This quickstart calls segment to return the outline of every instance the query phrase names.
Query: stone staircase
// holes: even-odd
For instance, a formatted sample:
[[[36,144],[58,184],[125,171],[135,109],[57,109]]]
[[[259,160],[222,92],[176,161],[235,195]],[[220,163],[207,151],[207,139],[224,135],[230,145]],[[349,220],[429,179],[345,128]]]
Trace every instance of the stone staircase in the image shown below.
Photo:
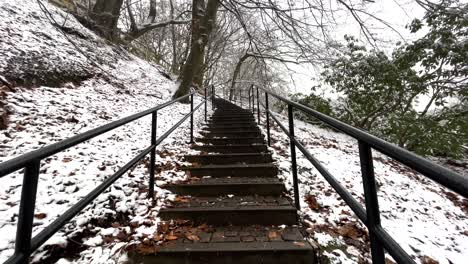
[[[173,234],[189,232],[195,236],[165,242],[158,250],[157,254],[143,257],[143,263],[315,263],[316,259],[314,249],[304,238],[297,226],[298,216],[291,199],[284,194],[285,186],[277,177],[278,172],[259,129],[251,112],[222,99],[215,100],[216,110],[201,133],[204,137],[195,140],[204,145],[194,145],[193,148],[201,151],[200,155],[188,155],[183,158],[193,165],[185,168],[190,177],[188,181],[166,186],[172,191],[185,199],[177,200],[171,206],[160,211],[160,217],[165,220],[190,220],[191,226],[174,227]]]

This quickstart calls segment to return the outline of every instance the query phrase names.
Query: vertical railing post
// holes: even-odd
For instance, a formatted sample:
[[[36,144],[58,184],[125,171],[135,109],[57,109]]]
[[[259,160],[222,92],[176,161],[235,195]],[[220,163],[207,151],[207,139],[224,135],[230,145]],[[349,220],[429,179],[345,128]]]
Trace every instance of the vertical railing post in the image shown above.
[[[204,100],[205,98],[204,106],[205,122],[206,124],[207,120],[207,86],[205,86],[204,91],[205,89]]]
[[[243,107],[242,100],[242,89],[240,89],[239,92],[239,97],[241,109]]]
[[[248,92],[249,108],[249,110],[252,110],[251,101],[251,89],[249,89]]]
[[[270,128],[269,111],[269,101],[268,94],[269,93],[265,92],[265,105],[266,109],[265,110],[266,114],[266,118],[267,134],[267,140],[268,146],[271,146],[271,141]]]
[[[34,217],[35,205],[40,166],[40,160],[35,160],[26,165],[24,172],[19,212],[15,248],[15,255],[23,254],[22,263],[29,263],[29,258],[31,254],[31,246],[32,230]]]
[[[156,151],[156,143],[157,123],[157,111],[154,111],[152,114],[151,136],[151,146],[154,146],[153,147],[150,153],[150,169],[149,167],[150,172],[149,185],[149,189],[148,198],[152,198],[154,202],[155,195],[154,194],[155,174]]]
[[[288,118],[289,124],[290,144],[291,158],[292,170],[293,182],[295,206],[297,210],[300,210],[300,204],[299,191],[297,175],[297,170],[296,149],[295,143],[294,122],[294,118],[293,109],[292,105],[288,105]]]
[[[257,93],[257,112],[258,120],[258,124],[260,124],[260,102],[259,89],[260,88],[256,87]]]
[[[189,143],[194,143],[193,137],[194,125],[194,115],[193,111],[194,107],[194,92],[192,92],[190,96],[190,110],[191,114],[190,117],[190,139]]]
[[[374,171],[373,161],[372,156],[372,152],[370,147],[366,142],[359,141],[359,152],[361,167],[364,191],[366,209],[368,224],[369,233],[371,248],[372,259],[372,263],[377,264],[381,264],[385,263],[385,259],[384,250],[380,242],[375,235],[373,230],[381,224],[380,217],[376,185]]]
[[[212,86],[211,92],[212,106],[212,110],[214,110],[215,98],[215,88],[213,84]]]
[[[253,84],[251,88],[252,92],[252,112],[255,117],[255,93]]]

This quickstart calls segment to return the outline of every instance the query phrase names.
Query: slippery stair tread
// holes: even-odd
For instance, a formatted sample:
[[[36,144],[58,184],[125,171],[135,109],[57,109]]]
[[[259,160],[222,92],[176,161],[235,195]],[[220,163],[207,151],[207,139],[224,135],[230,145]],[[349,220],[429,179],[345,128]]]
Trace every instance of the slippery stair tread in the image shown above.
[[[286,210],[295,209],[292,205],[290,199],[284,196],[256,196],[252,195],[246,196],[224,195],[225,196],[213,197],[188,197],[170,202],[172,203],[168,207],[161,210],[176,210],[185,209],[191,210],[224,211],[241,209],[244,210]]]
[[[169,185],[191,185],[195,186],[200,185],[221,185],[244,184],[278,184],[282,185],[283,183],[278,178],[272,177],[266,178],[268,177],[223,177],[219,178],[209,177],[204,178],[198,178],[195,180],[191,180],[183,182],[179,182],[174,184]]]
[[[252,147],[259,146],[268,146],[264,143],[253,143],[249,144],[231,144],[228,146],[233,147],[231,146],[240,147],[249,147],[254,146]],[[197,145],[197,147],[226,147],[226,145],[208,145],[202,144],[204,145]],[[217,138],[220,139],[224,139],[222,138]]]
[[[160,248],[159,252],[217,252],[221,251],[226,252],[251,251],[286,251],[295,250],[308,251],[313,249],[309,243],[305,241],[288,241],[284,242],[234,242],[212,243],[178,243],[170,244],[164,247]]]
[[[227,252],[244,251],[270,251],[309,250],[313,247],[305,241],[298,227],[289,226],[284,228],[273,226],[261,226],[257,225],[245,227],[246,226],[236,226],[220,227],[204,225],[202,228],[179,227],[173,230],[173,234],[180,237],[178,240],[164,242],[160,251],[173,252],[184,252],[188,251],[195,252],[204,252],[223,251]],[[186,238],[185,234],[189,232],[199,238],[199,240],[190,240]]]
[[[185,158],[190,157],[236,157],[240,156],[240,157],[259,156],[267,156],[270,154],[260,153],[221,153],[217,154],[206,154],[190,155],[186,155],[184,156]]]
[[[273,168],[277,167],[274,164],[270,163],[249,164],[242,163],[239,163],[237,164],[214,164],[198,166],[182,167],[183,170],[187,170],[206,169],[215,169],[234,168]]]

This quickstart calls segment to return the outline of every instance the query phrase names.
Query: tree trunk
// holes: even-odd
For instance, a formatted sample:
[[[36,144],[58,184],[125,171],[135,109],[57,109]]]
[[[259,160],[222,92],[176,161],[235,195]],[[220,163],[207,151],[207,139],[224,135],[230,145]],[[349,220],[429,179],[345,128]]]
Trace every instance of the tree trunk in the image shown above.
[[[173,97],[176,98],[188,94],[192,85],[194,84],[195,76],[199,74],[203,64],[204,55],[204,51],[209,38],[216,21],[216,16],[219,5],[219,0],[208,0],[206,7],[205,15],[199,20],[193,16],[192,32],[191,50],[183,69],[181,77],[181,84]],[[192,4],[197,5],[200,0],[194,0]],[[196,14],[198,17],[198,6],[195,6]],[[197,82],[202,78],[198,77]]]
[[[120,15],[120,11],[124,0],[97,0],[93,8],[91,15],[92,19],[96,25],[98,33],[105,38],[112,41],[115,41],[119,39],[117,28],[117,23]]]
[[[178,70],[177,63],[177,43],[175,31],[175,25],[171,25],[171,29],[172,47],[172,55],[171,70],[173,74],[177,74]],[[170,19],[173,20],[174,18],[174,7],[173,0],[170,0]]]
[[[235,87],[235,82],[239,74],[243,63],[250,55],[248,54],[244,54],[239,60],[237,64],[236,65],[231,82],[231,86],[229,92],[229,100],[233,100]]]

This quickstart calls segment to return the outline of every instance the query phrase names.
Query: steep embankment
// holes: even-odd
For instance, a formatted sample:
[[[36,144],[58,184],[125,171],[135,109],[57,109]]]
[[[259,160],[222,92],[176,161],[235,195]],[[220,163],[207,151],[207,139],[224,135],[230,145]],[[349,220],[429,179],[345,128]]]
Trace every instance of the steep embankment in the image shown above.
[[[412,170],[375,151],[374,152],[374,162],[382,222],[383,226],[406,251],[421,263],[448,263],[464,264],[468,258],[468,201],[460,196],[444,188]],[[324,254],[330,258],[333,263],[356,263],[370,257],[367,231],[351,210],[328,183],[306,158],[298,151],[298,169],[303,218],[311,235],[324,248]],[[356,140],[343,134],[302,122],[296,121],[296,135],[307,148],[337,179],[364,206],[364,198],[358,149]],[[272,131],[272,150],[280,168],[282,177],[292,191],[290,153],[288,145],[289,140],[276,124]],[[287,126],[287,119],[281,117],[283,124]]]
[[[160,67],[142,60],[117,47],[110,45],[83,27],[72,17],[43,1],[43,8],[35,1],[20,0],[16,1],[0,0],[0,74],[13,84],[15,90],[5,92],[1,103],[8,112],[9,123],[6,129],[0,131],[0,162],[99,126],[170,100],[175,83],[163,75]],[[155,216],[164,200],[173,197],[167,192],[157,187],[156,206],[151,206],[150,200],[146,199],[148,178],[147,159],[116,182],[60,232],[50,239],[33,259],[38,262],[54,262],[61,258],[62,247],[68,247],[67,259],[85,263],[117,263],[126,258],[121,249],[130,242],[152,236],[159,220]],[[35,235],[132,158],[150,143],[150,118],[146,117],[53,156],[42,161],[33,229]],[[13,252],[22,180],[21,170],[0,179],[0,262],[4,262]],[[187,140],[188,126],[187,122],[158,149],[157,163],[166,169],[158,175],[158,185],[167,180],[181,179],[185,174],[174,170],[181,164],[172,157],[186,146],[182,143]],[[188,105],[176,104],[158,113],[158,135],[163,133],[189,111]]]

